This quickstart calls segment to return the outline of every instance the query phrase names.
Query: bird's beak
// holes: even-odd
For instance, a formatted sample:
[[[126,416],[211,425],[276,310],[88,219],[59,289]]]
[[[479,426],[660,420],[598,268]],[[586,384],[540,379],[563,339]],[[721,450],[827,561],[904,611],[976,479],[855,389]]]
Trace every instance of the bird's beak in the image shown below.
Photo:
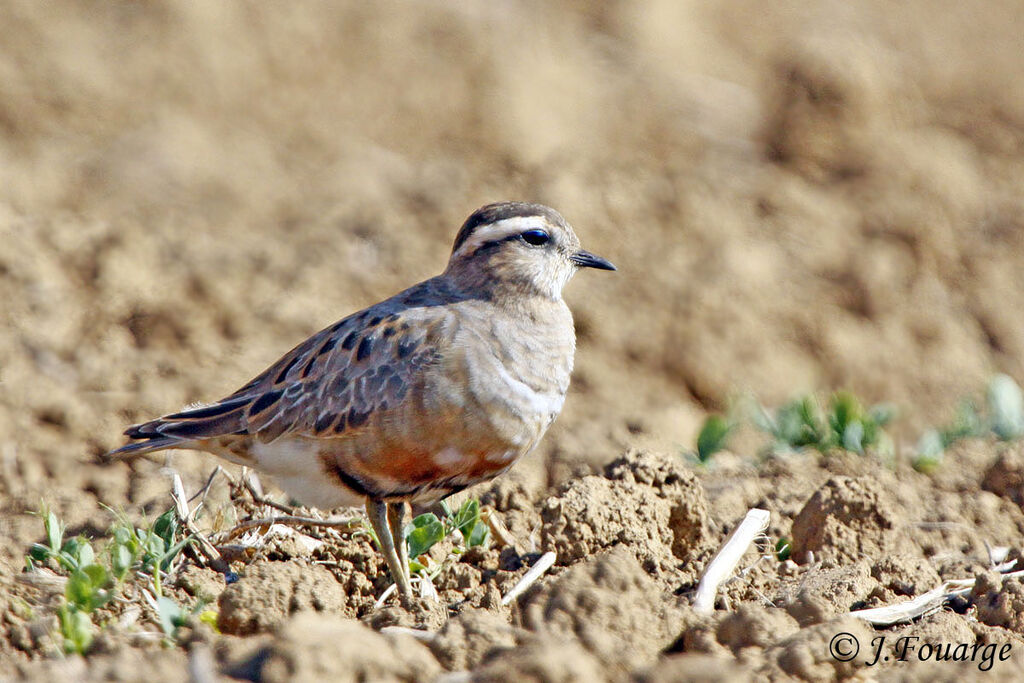
[[[582,250],[574,253],[569,259],[578,267],[585,267],[613,271],[618,270],[611,262],[604,258]]]

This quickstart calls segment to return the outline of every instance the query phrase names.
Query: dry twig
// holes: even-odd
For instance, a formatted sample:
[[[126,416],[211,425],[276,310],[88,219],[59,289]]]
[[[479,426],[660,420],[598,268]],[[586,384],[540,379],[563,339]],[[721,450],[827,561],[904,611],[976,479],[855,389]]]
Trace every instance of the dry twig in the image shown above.
[[[898,623],[911,621],[941,607],[953,598],[970,592],[975,583],[975,579],[958,579],[946,581],[936,588],[910,600],[888,606],[852,611],[848,615],[862,619],[876,626],[888,626]],[[1001,577],[1003,581],[1010,578],[1024,576],[1024,570],[1005,574]]]
[[[709,614],[713,611],[715,598],[719,586],[731,575],[742,556],[753,541],[764,532],[770,520],[770,514],[767,510],[752,508],[747,514],[709,564],[700,580],[694,600],[694,609],[699,613]]]
[[[264,526],[269,527],[276,524],[287,526],[306,526],[326,528],[335,528],[350,529],[362,527],[362,517],[320,519],[309,517],[287,515],[247,520],[239,523],[228,532],[224,542],[228,541],[251,529]]]
[[[502,599],[501,604],[506,605],[510,603],[525,591],[549,569],[553,566],[556,560],[556,556],[554,552],[549,551],[543,555]]]

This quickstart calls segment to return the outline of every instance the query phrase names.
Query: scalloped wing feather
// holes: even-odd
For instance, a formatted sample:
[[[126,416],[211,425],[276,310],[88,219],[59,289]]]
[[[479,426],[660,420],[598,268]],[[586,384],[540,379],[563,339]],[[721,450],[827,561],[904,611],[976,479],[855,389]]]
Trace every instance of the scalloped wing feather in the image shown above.
[[[266,443],[287,434],[309,437],[339,437],[362,426],[376,413],[395,406],[405,398],[418,373],[438,359],[442,328],[449,314],[443,306],[429,305],[437,296],[429,280],[389,300],[352,315],[319,332],[292,349],[269,368],[229,396],[213,404],[188,409],[128,428],[126,436],[146,441],[133,443],[111,452],[111,456],[136,455],[166,448],[203,447],[205,442],[231,436],[249,436]]]

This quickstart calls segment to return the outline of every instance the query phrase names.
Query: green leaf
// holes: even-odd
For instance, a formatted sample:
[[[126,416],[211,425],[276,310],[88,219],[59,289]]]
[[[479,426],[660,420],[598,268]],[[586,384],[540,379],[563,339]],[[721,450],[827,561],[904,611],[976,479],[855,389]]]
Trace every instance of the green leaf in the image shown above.
[[[415,518],[410,525],[406,527],[404,533],[408,546],[410,559],[416,559],[445,537],[446,533],[444,526],[433,513],[426,513]]]
[[[1018,438],[1024,435],[1024,394],[1018,384],[1010,377],[1004,374],[998,374],[991,380],[988,390],[988,400],[992,423],[992,430],[1001,440],[1010,440]]]
[[[211,627],[214,632],[220,633],[218,622],[218,614],[215,610],[210,609],[200,612],[198,617],[199,621],[206,624]]]
[[[829,418],[830,425],[837,438],[842,440],[849,425],[862,422],[863,409],[859,400],[852,394],[848,392],[836,392],[830,400],[831,414]],[[863,427],[860,432],[863,433]]]
[[[166,551],[159,563],[162,570],[166,570],[172,562],[185,547],[194,541],[194,537],[188,537],[181,540]]]
[[[466,543],[467,547],[474,547],[481,546],[486,547],[489,541],[489,534],[490,530],[487,524],[477,524],[472,530]]]
[[[126,545],[114,543],[111,547],[110,554],[111,570],[114,576],[118,580],[123,580],[134,563],[134,557],[129,549]]]
[[[176,602],[165,596],[157,597],[157,604],[160,622],[161,627],[167,637],[174,638],[179,627],[185,623],[186,619],[186,613]]]
[[[466,541],[471,537],[472,533],[480,518],[480,510],[479,501],[475,499],[470,499],[465,501],[455,515],[452,521],[453,530],[458,530]]]
[[[35,543],[30,549],[28,554],[30,559],[39,564],[45,563],[51,556],[51,551],[49,547],[39,543]]]
[[[151,528],[152,532],[163,540],[165,547],[173,546],[175,535],[178,529],[178,524],[175,510],[173,508],[168,510],[157,518],[154,522]]]
[[[47,534],[50,549],[55,553],[59,551],[63,544],[63,537],[65,529],[64,525],[60,522],[54,513],[51,511],[46,514],[44,525]]]
[[[844,449],[860,454],[864,454],[864,443],[865,429],[863,424],[859,420],[850,423],[846,425],[842,433],[842,445]]]
[[[77,610],[73,605],[64,604],[58,609],[57,616],[65,652],[72,654],[84,654],[92,643],[94,628],[88,613]]]
[[[964,400],[959,403],[953,423],[940,431],[943,448],[947,448],[956,442],[964,438],[981,436],[985,434],[987,429],[977,408],[970,400]]]
[[[774,430],[772,434],[779,444],[794,449],[798,449],[810,446],[823,451],[828,449],[829,443],[824,422],[821,411],[813,397],[806,396],[794,400],[778,408],[774,422]]]
[[[946,445],[942,434],[934,429],[930,429],[920,437],[915,447],[915,454],[912,461],[912,465],[915,470],[926,474],[935,470],[942,462]]]
[[[710,415],[705,420],[697,438],[697,458],[702,463],[707,463],[713,455],[725,448],[734,428],[734,424],[726,418],[720,415]]]
[[[82,536],[78,536],[68,540],[64,543],[61,549],[59,559],[69,570],[93,564],[95,560],[95,553],[89,541]]]
[[[776,555],[779,561],[785,561],[789,559],[791,554],[791,545],[789,539],[785,537],[781,537],[778,541],[775,546]]]
[[[87,544],[86,540],[80,537],[76,537],[65,542],[61,550],[54,556],[63,569],[69,572],[81,567],[80,555],[83,551],[83,545]],[[88,559],[91,547],[85,552]]]
[[[95,590],[92,579],[83,569],[76,569],[71,574],[68,579],[65,590],[65,596],[68,602],[85,611],[90,611],[90,608]]]
[[[66,585],[65,596],[67,601],[82,611],[90,612],[106,603],[112,597],[109,591],[105,590],[110,584],[110,578],[106,569],[102,565],[92,564],[74,570],[69,577]]]
[[[916,457],[933,458],[941,457],[945,447],[944,441],[940,433],[936,429],[931,429],[922,434],[915,447]]]
[[[153,532],[149,532],[144,539],[143,546],[143,561],[145,565],[150,566],[154,565],[164,557],[167,551],[166,543],[162,537]]]
[[[106,568],[98,564],[91,564],[80,568],[90,579],[95,587],[107,587],[110,583],[110,578]]]
[[[887,403],[883,403],[874,405],[869,409],[866,416],[866,420],[875,424],[879,427],[883,427],[890,423],[896,416],[897,410],[894,405]]]

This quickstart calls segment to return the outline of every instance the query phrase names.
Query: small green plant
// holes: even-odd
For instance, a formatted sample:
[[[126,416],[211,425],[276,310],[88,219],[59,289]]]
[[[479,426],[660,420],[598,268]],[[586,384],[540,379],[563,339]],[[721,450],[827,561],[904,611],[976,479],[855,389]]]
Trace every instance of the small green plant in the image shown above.
[[[157,600],[157,609],[160,626],[166,637],[171,640],[177,639],[179,629],[187,623],[190,617],[198,617],[199,621],[206,623],[216,631],[218,630],[216,621],[217,617],[216,612],[205,609],[207,603],[201,599],[192,609],[186,609],[173,600],[165,596],[159,596]]]
[[[860,400],[850,392],[836,392],[830,398],[827,412],[822,409],[813,396],[803,396],[783,405],[773,415],[760,405],[753,413],[753,424],[773,438],[772,451],[785,451],[812,448],[824,454],[837,449],[863,454],[870,450],[891,454],[893,442],[883,428],[894,418],[895,410],[887,404],[878,404],[865,409]]]
[[[1000,440],[1007,441],[1018,439],[1024,434],[1024,394],[1018,384],[1010,377],[1004,374],[998,374],[991,380],[988,387],[987,396],[990,429]]]
[[[945,452],[950,446],[964,439],[992,436],[1004,441],[1016,440],[1024,436],[1024,394],[1017,382],[1007,375],[999,374],[992,378],[987,387],[985,408],[980,410],[974,402],[966,400],[959,404],[953,421],[945,427],[927,430],[916,443],[913,461],[914,468],[922,472],[933,472],[943,461]]]
[[[696,452],[696,461],[707,466],[714,454],[726,448],[736,426],[735,422],[723,415],[709,415],[705,420],[697,437]]]
[[[161,626],[169,638],[173,638],[186,615],[183,610],[162,593],[162,576],[191,539],[181,537],[173,509],[165,513],[146,529],[136,528],[123,513],[114,512],[115,521],[99,552],[93,547],[93,542],[83,536],[66,539],[66,525],[43,504],[37,515],[43,520],[46,542],[33,544],[26,557],[26,570],[32,571],[38,566],[47,566],[67,576],[63,599],[56,612],[59,638],[65,653],[85,654],[98,631],[93,614],[113,601],[126,581],[142,581],[149,583],[156,598]]]
[[[775,546],[775,553],[778,560],[782,562],[790,559],[791,551],[791,544],[789,539],[785,537],[781,537],[777,542]]]
[[[152,576],[153,591],[157,599],[163,595],[161,574],[167,571],[170,565],[193,539],[186,537],[178,538],[179,532],[178,521],[174,510],[170,509],[158,517],[148,529],[136,528],[123,513],[112,511],[117,519],[111,529],[111,542],[108,547],[112,570],[120,581],[132,570],[143,572]]]
[[[457,530],[463,539],[463,548],[455,548],[457,555],[466,549],[478,546],[485,546],[488,541],[489,531],[487,524],[482,522],[479,501],[474,498],[464,502],[457,511],[451,511],[446,502],[442,502],[443,517],[439,518],[433,513],[427,513],[417,516],[403,531],[410,559],[410,570],[414,572],[421,570],[426,566],[417,561],[420,556],[427,552],[435,545]]]

